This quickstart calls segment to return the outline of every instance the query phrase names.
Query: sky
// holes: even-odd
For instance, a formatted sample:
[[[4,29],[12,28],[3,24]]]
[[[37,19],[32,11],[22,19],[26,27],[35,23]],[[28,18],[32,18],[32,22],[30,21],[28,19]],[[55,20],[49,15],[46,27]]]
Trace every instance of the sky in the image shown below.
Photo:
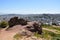
[[[39,14],[48,13],[46,14],[50,13],[53,14],[54,13],[58,14],[56,13],[60,13],[60,0],[0,0],[0,14],[13,14],[11,13],[16,14]]]

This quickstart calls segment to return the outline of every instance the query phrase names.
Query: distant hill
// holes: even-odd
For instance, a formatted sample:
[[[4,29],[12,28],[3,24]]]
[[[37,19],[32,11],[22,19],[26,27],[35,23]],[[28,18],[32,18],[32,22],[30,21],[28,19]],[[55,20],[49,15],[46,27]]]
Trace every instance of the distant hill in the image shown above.
[[[36,20],[47,19],[52,20],[50,19],[59,20],[60,22],[60,14],[24,14],[26,15],[20,14],[3,14],[5,15],[0,15],[0,20],[4,20],[2,19],[8,20],[12,17],[15,17],[16,16],[20,18],[21,16],[21,18],[25,18],[26,19],[27,18],[31,20]]]

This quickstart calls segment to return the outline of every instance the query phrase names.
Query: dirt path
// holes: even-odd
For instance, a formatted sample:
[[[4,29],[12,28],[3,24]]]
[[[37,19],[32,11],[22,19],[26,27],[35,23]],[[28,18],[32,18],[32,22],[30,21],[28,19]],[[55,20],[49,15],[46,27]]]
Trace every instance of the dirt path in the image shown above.
[[[7,28],[0,30],[0,40],[14,40],[13,36],[17,34],[15,33],[18,33],[23,27],[20,25],[16,25],[18,26],[14,26],[14,27],[7,30],[8,31],[4,30]],[[33,37],[34,38],[28,37],[30,38],[24,38],[24,37],[21,39],[19,40],[44,40],[41,38],[38,39]]]
[[[0,31],[0,40],[13,40],[13,36],[20,31],[21,27],[20,29],[20,25],[18,25],[12,28],[7,31],[3,29]]]
[[[60,28],[60,26],[56,26],[54,25],[51,27]]]
[[[2,31],[0,34],[0,40],[13,40],[13,36],[17,33],[13,32],[7,31]]]
[[[14,40],[13,36],[19,32],[20,32],[21,29],[23,29],[23,26],[19,25],[17,25],[13,27],[7,30],[8,31],[4,30],[7,28],[0,30],[0,40]],[[44,28],[42,29],[45,30],[46,30],[54,32],[54,33],[58,34],[57,30],[50,29]],[[28,38],[24,39],[24,38],[20,40],[34,40],[32,38]],[[41,38],[40,38],[39,40],[46,40]],[[59,32],[60,32],[60,31],[59,30]],[[37,38],[37,40],[38,40],[38,39]]]
[[[60,31],[53,29],[42,28],[44,29],[42,30],[47,30],[53,32],[57,34],[60,34]]]

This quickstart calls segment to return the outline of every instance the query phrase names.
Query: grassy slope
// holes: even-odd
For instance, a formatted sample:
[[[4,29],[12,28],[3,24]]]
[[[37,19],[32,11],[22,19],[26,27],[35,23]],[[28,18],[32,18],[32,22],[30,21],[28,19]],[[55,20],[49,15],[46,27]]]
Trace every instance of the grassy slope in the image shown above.
[[[58,26],[54,27],[49,25],[43,25],[43,28],[54,29],[60,31],[60,27],[56,27]]]
[[[57,33],[57,34],[51,31],[47,30],[45,30],[43,29],[43,35],[44,33],[43,37],[48,39],[49,40],[60,40],[60,27],[55,27],[47,25],[45,25],[42,27],[45,28],[50,29],[54,31],[55,30],[58,30],[56,31]],[[58,33],[58,31],[59,31],[59,32]],[[51,37],[48,37],[49,36]]]

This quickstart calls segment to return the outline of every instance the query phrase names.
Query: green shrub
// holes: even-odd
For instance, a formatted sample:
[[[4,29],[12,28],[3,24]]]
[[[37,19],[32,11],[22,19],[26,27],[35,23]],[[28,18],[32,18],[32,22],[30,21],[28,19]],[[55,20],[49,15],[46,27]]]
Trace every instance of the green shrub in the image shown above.
[[[22,35],[18,34],[17,34],[12,37],[16,40],[19,40],[19,38],[22,38]]]
[[[60,37],[54,37],[50,40],[60,40]]]
[[[38,37],[36,38],[41,37],[41,35],[36,32],[34,34],[34,36]]]
[[[60,40],[60,34],[56,34],[53,38],[52,36],[52,40]]]
[[[3,22],[0,22],[0,28],[4,28],[8,26],[8,22],[4,21],[1,21]]]

